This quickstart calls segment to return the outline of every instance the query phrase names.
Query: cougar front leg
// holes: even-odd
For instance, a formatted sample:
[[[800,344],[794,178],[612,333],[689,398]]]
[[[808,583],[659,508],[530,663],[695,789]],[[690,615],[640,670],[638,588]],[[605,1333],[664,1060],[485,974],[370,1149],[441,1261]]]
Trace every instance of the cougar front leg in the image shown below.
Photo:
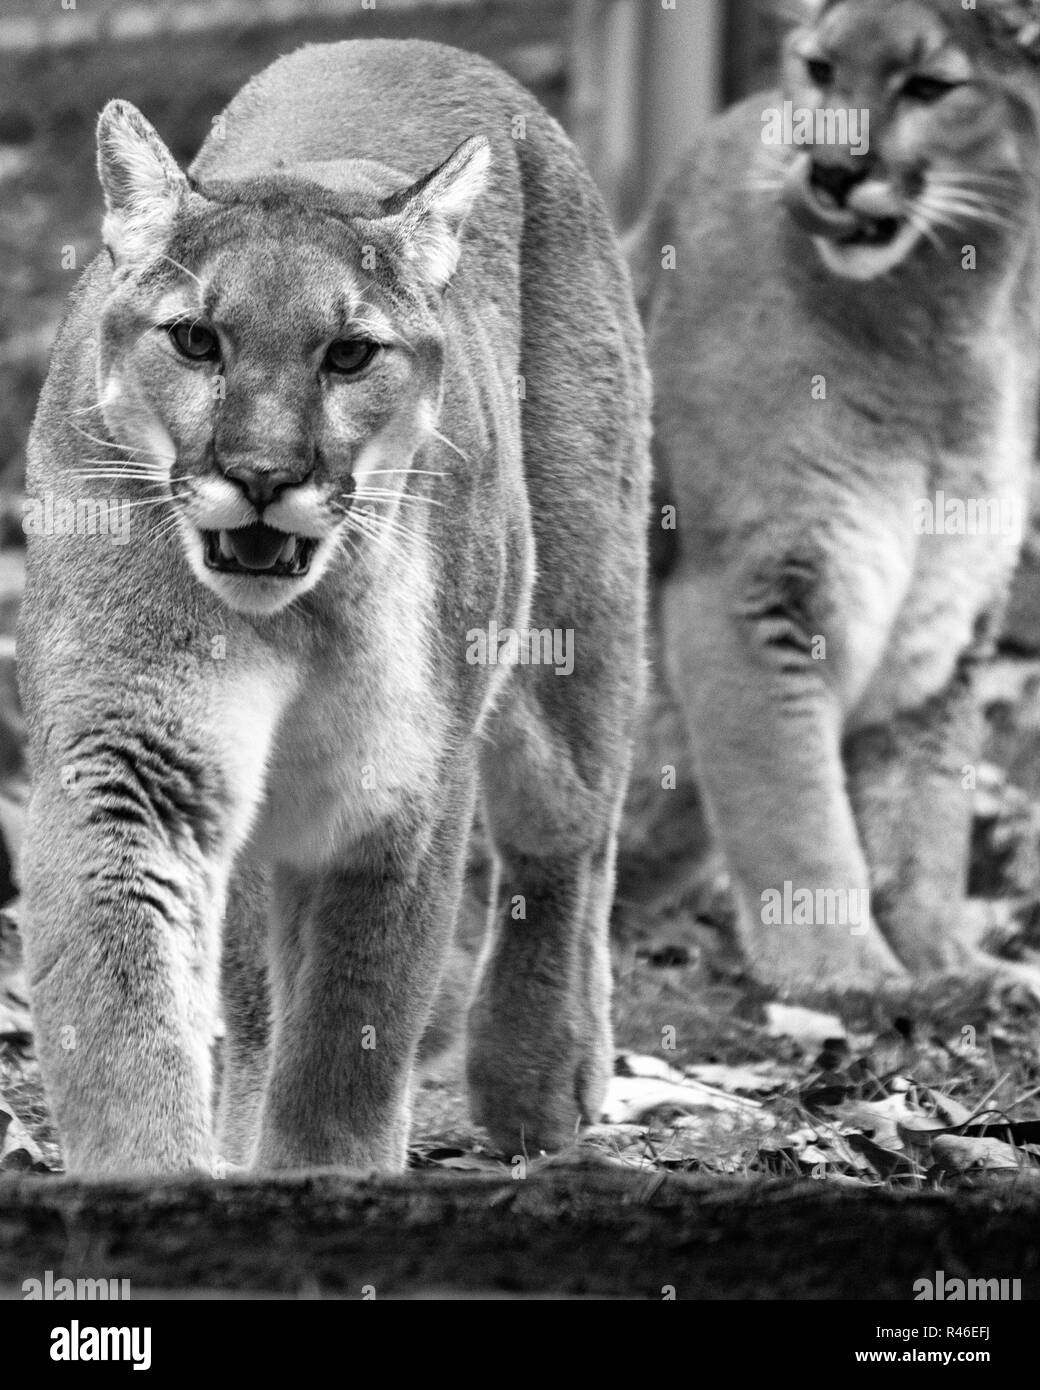
[[[222,774],[219,745],[198,739],[171,711],[165,723],[144,730],[139,722],[98,715],[86,731],[67,733],[52,727],[46,764],[37,769],[27,828],[24,867],[25,934],[31,1000],[42,1069],[70,1173],[168,1172],[212,1168],[210,1051],[215,1021],[217,947],[229,856],[226,825],[235,819],[232,791]]]
[[[270,1001],[267,966],[268,933],[270,920],[269,877],[263,867],[250,859],[236,867],[229,893],[223,933],[221,968],[221,991],[225,1032],[222,1059],[222,1073],[217,1128],[219,1157],[238,1166],[249,1164],[255,1147],[268,1068]]]
[[[841,755],[841,713],[838,695],[812,660],[797,595],[784,596],[783,587],[766,603],[748,603],[746,613],[730,595],[676,582],[666,589],[664,609],[671,678],[688,715],[689,731],[712,820],[732,876],[740,941],[753,974],[764,983],[794,997],[824,997],[852,989],[872,989],[900,975],[900,967],[868,911],[870,878],[846,791]]]
[[[976,970],[985,960],[963,937],[962,922],[967,880],[973,798],[971,773],[978,765],[982,738],[982,723],[975,686],[977,659],[967,655],[959,664],[946,689],[918,709],[899,714],[889,725],[862,728],[847,738],[845,752],[851,799],[871,870],[874,909],[881,928],[899,959],[916,975]]]
[[[424,805],[394,819],[351,849],[352,863],[320,871],[303,871],[283,865],[274,870],[271,970],[273,1027],[271,1068],[255,1163],[266,1169],[334,1165],[395,1171],[404,1167],[410,1116],[410,1082],[417,1050],[434,1001],[458,909],[474,798],[472,770],[465,770],[439,790],[440,806]]]

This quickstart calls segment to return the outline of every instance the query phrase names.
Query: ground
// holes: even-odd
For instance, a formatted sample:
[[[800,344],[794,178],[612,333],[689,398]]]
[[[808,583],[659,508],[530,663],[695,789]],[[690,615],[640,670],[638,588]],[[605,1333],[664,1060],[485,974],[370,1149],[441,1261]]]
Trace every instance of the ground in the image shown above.
[[[1040,1065],[1037,1001],[1026,989],[998,994],[953,985],[923,988],[898,1001],[852,1001],[837,1015],[784,1006],[753,985],[730,943],[724,877],[697,869],[705,861],[677,836],[670,876],[656,868],[666,896],[620,902],[614,921],[616,1074],[602,1118],[582,1142],[605,1162],[638,1169],[734,1175],[802,1174],[828,1180],[911,1189],[1034,1181],[1040,1168]],[[1035,787],[1014,786],[997,763],[986,762],[976,802],[971,901],[990,947],[1013,959],[1034,960],[1040,943],[1040,898],[1036,865],[1040,808]],[[0,1171],[60,1172],[61,1162],[35,1065],[11,913],[0,953]],[[411,1156],[413,1166],[507,1174],[519,1158],[536,1165],[542,1156],[497,1154],[467,1117],[458,1045],[434,1059],[418,1088]],[[1006,658],[994,667],[988,683],[991,744],[1028,784],[1038,764],[1033,746],[1040,714],[1040,667]],[[641,836],[637,803],[626,834],[627,857],[637,854]],[[6,804],[15,807],[24,783],[18,771],[8,777]],[[638,865],[622,879],[639,889]],[[19,821],[14,813],[7,833],[16,838]]]

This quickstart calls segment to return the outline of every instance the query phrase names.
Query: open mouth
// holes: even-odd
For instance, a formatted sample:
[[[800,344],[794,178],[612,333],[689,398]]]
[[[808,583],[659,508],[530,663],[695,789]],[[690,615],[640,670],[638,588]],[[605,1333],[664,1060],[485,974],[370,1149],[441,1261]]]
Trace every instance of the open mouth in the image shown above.
[[[249,526],[228,530],[202,532],[205,564],[209,568],[222,573],[256,575],[278,578],[297,578],[307,574],[318,543],[316,539],[283,532],[258,522]]]
[[[893,217],[884,217],[880,218],[860,218],[857,225],[850,234],[836,238],[844,246],[874,246],[883,247],[894,241],[902,226],[901,220]]]
[[[907,228],[907,221],[902,203],[886,179],[870,176],[858,181],[841,198],[821,177],[820,169],[807,156],[792,163],[785,179],[781,197],[783,203],[795,221],[815,237],[825,239],[841,250],[863,249],[884,251],[898,241]]]

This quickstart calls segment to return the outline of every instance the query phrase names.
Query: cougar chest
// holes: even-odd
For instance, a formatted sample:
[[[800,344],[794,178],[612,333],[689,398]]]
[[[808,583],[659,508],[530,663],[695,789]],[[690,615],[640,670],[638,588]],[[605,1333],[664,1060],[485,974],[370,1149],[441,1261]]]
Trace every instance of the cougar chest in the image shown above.
[[[324,635],[302,667],[293,702],[285,709],[273,742],[266,781],[266,800],[256,838],[271,858],[303,867],[323,866],[339,857],[350,845],[403,810],[418,795],[427,795],[436,784],[448,719],[431,670],[431,598],[423,566],[402,564],[400,572],[389,579],[369,611],[358,612],[355,623]]]

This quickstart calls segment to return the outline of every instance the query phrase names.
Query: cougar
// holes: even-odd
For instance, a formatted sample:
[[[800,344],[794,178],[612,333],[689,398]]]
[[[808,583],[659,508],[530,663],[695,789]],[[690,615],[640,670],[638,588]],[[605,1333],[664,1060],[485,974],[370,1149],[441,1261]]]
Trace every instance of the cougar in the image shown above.
[[[1030,5],[986,0],[971,8],[939,0],[830,0],[812,5],[785,42],[783,90],[743,102],[717,120],[675,173],[634,244],[656,396],[655,435],[661,497],[657,524],[674,529],[675,553],[661,600],[669,679],[683,707],[712,826],[729,865],[743,952],[763,984],[794,997],[895,988],[929,977],[1002,975],[965,930],[966,866],[981,721],[975,682],[997,634],[1022,535],[1036,431],[1040,337],[1040,22]]]
[[[642,677],[649,398],[643,341],[626,267],[599,196],[574,147],[533,97],[486,60],[430,43],[367,41],[306,48],[274,63],[232,100],[186,174],[134,106],[110,102],[97,128],[105,246],[80,283],[56,346],[30,441],[28,579],[18,643],[33,776],[24,871],[26,958],[42,1071],[73,1173],[211,1171],[219,1159],[267,1170],[318,1164],[396,1170],[405,1162],[413,1065],[449,945],[478,798],[497,858],[488,936],[468,1023],[468,1080],[474,1117],[508,1153],[560,1147],[597,1114],[612,1061],[607,930],[616,837]],[[219,1102],[209,1059],[221,995],[226,1036]]]

